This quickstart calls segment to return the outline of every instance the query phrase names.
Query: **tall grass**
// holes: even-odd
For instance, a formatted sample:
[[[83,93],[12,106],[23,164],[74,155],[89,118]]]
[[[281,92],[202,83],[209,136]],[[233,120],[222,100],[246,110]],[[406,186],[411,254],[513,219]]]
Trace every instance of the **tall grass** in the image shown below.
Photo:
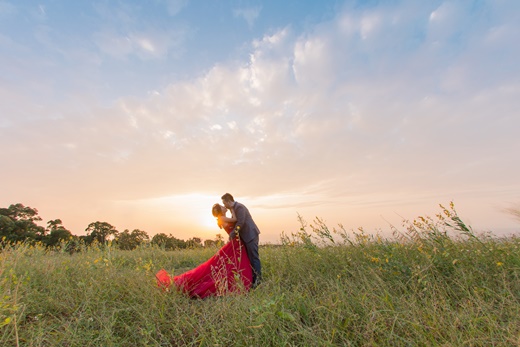
[[[363,230],[330,229],[318,218],[309,225],[301,218],[301,230],[290,235],[282,234],[281,245],[267,245],[260,248],[265,282],[249,294],[194,300],[176,292],[163,292],[156,287],[154,275],[161,267],[178,274],[203,262],[216,252],[216,248],[172,251],[144,247],[133,251],[116,250],[109,247],[94,247],[72,254],[46,251],[43,247],[23,245],[4,249],[0,256],[0,345],[4,346],[520,346],[520,241],[519,237],[498,238],[488,235],[475,235],[450,206],[434,218],[420,217],[414,221],[405,221],[401,228],[394,228],[394,238],[366,234]]]

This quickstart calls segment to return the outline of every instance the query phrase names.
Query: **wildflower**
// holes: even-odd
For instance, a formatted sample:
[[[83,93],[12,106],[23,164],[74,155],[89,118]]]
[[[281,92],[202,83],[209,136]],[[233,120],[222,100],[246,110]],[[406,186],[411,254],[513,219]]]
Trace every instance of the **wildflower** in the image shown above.
[[[500,262],[500,261],[496,263],[497,267],[499,267],[503,266],[503,262]]]

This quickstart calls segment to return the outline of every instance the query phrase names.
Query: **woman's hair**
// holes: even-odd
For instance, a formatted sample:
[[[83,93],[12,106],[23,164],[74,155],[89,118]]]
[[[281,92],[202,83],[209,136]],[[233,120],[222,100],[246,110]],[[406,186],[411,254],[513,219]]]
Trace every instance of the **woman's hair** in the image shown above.
[[[220,217],[218,216],[222,215],[222,211],[221,206],[217,203],[213,205],[212,210],[212,215],[215,217]]]
[[[217,218],[217,225],[220,227],[218,228],[222,228],[222,224],[220,219],[219,217],[223,214],[222,211],[221,205],[217,203],[213,205],[212,210],[212,215]]]

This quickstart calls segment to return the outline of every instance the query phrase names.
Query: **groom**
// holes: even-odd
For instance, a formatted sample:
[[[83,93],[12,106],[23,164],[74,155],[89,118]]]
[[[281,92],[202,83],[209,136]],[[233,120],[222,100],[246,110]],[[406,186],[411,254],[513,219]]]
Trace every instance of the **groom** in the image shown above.
[[[227,193],[220,197],[225,207],[229,209],[233,209],[237,220],[234,231],[230,233],[230,240],[237,236],[237,233],[245,245],[248,257],[250,261],[253,271],[253,280],[252,287],[254,288],[261,282],[261,266],[258,249],[260,231],[251,216],[247,208],[243,204],[236,202],[231,194]]]

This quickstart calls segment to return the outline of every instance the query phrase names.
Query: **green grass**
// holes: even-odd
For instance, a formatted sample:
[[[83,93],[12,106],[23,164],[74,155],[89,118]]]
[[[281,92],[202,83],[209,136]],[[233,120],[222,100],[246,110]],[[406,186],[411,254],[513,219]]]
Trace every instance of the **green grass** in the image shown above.
[[[319,218],[308,226],[302,219],[302,229],[297,233],[282,236],[282,245],[263,246],[260,251],[265,281],[259,288],[245,295],[192,300],[176,292],[163,292],[156,287],[154,275],[161,267],[177,274],[204,261],[216,252],[216,248],[170,251],[148,247],[127,251],[95,247],[73,254],[45,251],[44,247],[23,245],[4,249],[0,255],[0,346],[473,346],[520,346],[520,237],[501,238],[474,235],[453,210],[444,209],[437,219],[423,218],[405,224],[402,233],[395,229],[395,236],[388,239],[367,235],[362,231],[348,232],[342,227],[330,230]]]

